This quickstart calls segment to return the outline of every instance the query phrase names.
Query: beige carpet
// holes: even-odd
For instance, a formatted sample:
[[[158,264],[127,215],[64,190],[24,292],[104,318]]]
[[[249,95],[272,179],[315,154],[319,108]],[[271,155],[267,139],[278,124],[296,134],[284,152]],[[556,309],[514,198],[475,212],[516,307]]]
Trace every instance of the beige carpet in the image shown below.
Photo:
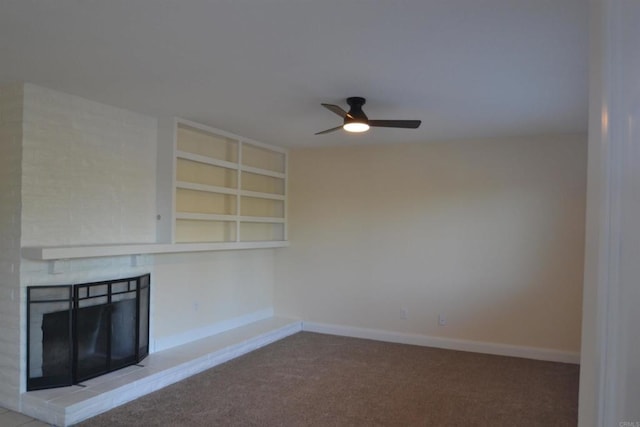
[[[82,426],[400,426],[574,426],[577,422],[578,383],[579,369],[578,365],[546,362],[380,342],[302,332],[81,423]]]

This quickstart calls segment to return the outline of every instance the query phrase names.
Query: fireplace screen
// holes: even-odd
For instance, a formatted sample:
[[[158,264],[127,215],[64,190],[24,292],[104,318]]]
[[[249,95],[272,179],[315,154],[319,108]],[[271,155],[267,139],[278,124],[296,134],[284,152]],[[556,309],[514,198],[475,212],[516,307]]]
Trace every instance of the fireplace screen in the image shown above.
[[[149,296],[150,274],[138,277],[70,286],[35,286],[27,288],[28,312],[27,333],[28,337],[27,356],[27,390],[33,390],[70,385],[137,363],[148,355],[149,333]]]

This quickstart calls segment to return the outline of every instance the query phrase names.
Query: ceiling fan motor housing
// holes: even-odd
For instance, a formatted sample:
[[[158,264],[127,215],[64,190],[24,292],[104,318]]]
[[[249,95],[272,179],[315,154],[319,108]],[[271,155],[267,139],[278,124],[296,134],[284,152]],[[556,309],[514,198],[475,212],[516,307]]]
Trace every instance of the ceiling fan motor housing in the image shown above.
[[[355,122],[364,123],[368,123],[368,118],[364,112],[362,111],[362,107],[366,102],[365,98],[359,97],[351,97],[347,98],[347,104],[351,107],[348,113],[344,119],[344,124]]]

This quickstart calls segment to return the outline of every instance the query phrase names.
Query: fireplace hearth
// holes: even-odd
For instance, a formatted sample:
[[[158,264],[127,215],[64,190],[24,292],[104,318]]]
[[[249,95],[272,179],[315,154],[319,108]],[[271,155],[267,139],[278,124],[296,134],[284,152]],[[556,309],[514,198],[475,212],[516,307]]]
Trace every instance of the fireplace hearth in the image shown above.
[[[27,391],[73,385],[97,376],[138,363],[148,355],[149,345],[149,318],[150,274],[136,277],[75,285],[51,286],[32,286],[27,288]]]

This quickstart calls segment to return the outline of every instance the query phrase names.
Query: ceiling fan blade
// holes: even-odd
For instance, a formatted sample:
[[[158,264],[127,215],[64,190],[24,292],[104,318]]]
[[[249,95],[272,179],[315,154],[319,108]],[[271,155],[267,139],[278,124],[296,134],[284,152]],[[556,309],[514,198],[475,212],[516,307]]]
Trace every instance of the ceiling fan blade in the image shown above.
[[[343,118],[347,117],[348,113],[343,109],[339,106],[331,104],[327,104],[323,103],[321,105],[327,109],[331,111],[342,118]]]
[[[343,126],[342,125],[334,128],[329,129],[319,132],[315,133],[315,135],[327,134],[328,133],[333,132],[337,130],[339,130],[343,128]]]
[[[369,120],[368,122],[370,127],[377,127],[400,128],[407,128],[414,129],[419,127],[421,123],[421,120]]]

